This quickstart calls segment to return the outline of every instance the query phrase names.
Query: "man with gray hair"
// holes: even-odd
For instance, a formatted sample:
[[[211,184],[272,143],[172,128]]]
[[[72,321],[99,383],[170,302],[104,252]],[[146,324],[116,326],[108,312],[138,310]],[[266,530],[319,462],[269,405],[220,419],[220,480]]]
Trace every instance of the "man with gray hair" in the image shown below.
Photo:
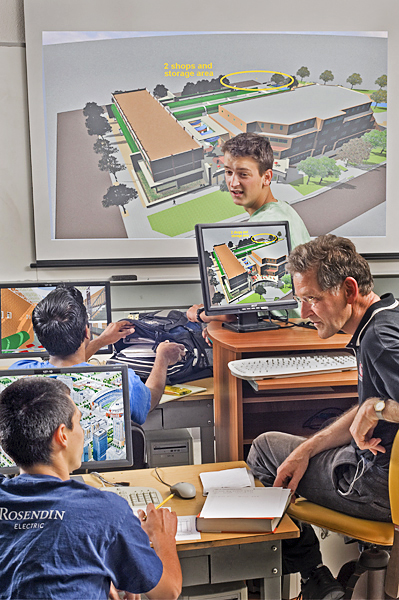
[[[328,338],[340,331],[351,334],[352,338],[348,346],[356,353],[358,365],[358,388],[359,402],[330,425],[308,439],[279,432],[267,432],[254,439],[247,461],[253,473],[265,486],[283,486],[315,503],[356,517],[391,522],[388,488],[388,469],[392,445],[399,423],[399,303],[390,293],[379,297],[373,290],[373,282],[368,263],[358,254],[351,240],[328,234],[294,248],[288,260],[288,269],[292,276],[296,293],[301,304],[301,316],[312,321],[322,339]],[[322,563],[317,537],[310,525],[304,525],[299,540],[283,541],[283,557],[285,572],[301,572],[303,600],[344,597],[343,588]]]

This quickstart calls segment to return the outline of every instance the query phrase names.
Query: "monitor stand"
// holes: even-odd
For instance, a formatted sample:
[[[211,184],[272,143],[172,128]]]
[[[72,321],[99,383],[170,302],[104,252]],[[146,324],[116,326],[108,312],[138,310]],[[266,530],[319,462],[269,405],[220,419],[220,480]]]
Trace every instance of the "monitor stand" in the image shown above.
[[[250,312],[237,314],[238,321],[233,323],[227,322],[223,322],[222,326],[229,329],[239,333],[246,333],[258,331],[262,331],[279,329],[280,325],[273,323],[270,319],[270,312],[269,315],[269,320],[267,321],[259,320],[257,312],[254,311]]]

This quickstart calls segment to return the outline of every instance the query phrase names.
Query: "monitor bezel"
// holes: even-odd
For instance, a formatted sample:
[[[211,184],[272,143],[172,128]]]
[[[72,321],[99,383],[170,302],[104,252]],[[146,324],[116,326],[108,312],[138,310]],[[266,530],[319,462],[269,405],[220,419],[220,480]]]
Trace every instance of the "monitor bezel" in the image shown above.
[[[123,364],[113,364],[100,366],[96,365],[88,366],[83,366],[24,369],[9,369],[1,371],[1,377],[13,377],[17,376],[24,377],[28,377],[34,375],[42,375],[78,373],[120,372],[122,379],[122,390],[124,410],[126,459],[120,460],[96,461],[90,461],[82,462],[80,467],[72,472],[73,474],[86,473],[93,471],[102,471],[117,470],[133,466],[134,461],[131,428],[131,416],[129,387],[128,370],[128,366]],[[0,473],[6,475],[12,475],[19,474],[20,470],[18,466],[0,467]]]
[[[225,314],[240,314],[257,313],[262,311],[285,310],[291,310],[297,308],[298,304],[294,298],[280,302],[276,301],[255,303],[239,305],[238,304],[217,306],[212,305],[209,291],[207,269],[205,262],[205,251],[203,231],[210,229],[241,229],[256,228],[263,229],[268,226],[286,227],[286,238],[288,250],[288,255],[291,251],[291,242],[289,221],[280,221],[273,221],[230,223],[212,223],[206,224],[204,223],[195,225],[195,232],[200,273],[201,287],[205,314],[211,316]],[[292,294],[295,295],[294,285],[292,280]]]
[[[106,304],[106,316],[107,324],[111,323],[112,319],[111,314],[111,304],[110,281],[99,281],[95,280],[93,281],[83,280],[81,281],[68,281],[46,282],[35,281],[27,282],[22,282],[0,283],[0,310],[3,310],[1,302],[2,298],[2,290],[12,288],[39,288],[54,288],[60,285],[68,287],[97,286],[102,286],[105,288]],[[1,343],[2,337],[2,326],[0,321],[0,358],[5,358],[17,360],[23,358],[41,357],[47,360],[49,353],[43,350],[5,352],[3,351]],[[95,354],[113,354],[113,347],[109,345],[98,350]]]

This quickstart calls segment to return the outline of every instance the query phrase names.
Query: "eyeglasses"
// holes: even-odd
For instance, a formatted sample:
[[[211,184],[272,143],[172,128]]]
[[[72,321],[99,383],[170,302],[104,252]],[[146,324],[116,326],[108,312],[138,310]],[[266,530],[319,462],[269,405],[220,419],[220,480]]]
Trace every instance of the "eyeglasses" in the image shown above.
[[[296,300],[299,304],[304,303],[308,304],[312,307],[313,307],[318,304],[317,303],[321,301],[321,298],[313,297],[315,296],[310,296],[299,298],[298,296],[294,295],[294,300]]]

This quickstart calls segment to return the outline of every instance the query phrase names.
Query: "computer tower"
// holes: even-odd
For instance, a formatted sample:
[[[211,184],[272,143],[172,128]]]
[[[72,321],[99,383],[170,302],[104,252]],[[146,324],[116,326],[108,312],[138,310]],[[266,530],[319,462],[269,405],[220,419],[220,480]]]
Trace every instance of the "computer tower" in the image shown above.
[[[147,461],[149,467],[174,466],[194,464],[193,457],[193,440],[188,430],[184,428],[180,429],[166,430],[154,430],[146,431]]]

